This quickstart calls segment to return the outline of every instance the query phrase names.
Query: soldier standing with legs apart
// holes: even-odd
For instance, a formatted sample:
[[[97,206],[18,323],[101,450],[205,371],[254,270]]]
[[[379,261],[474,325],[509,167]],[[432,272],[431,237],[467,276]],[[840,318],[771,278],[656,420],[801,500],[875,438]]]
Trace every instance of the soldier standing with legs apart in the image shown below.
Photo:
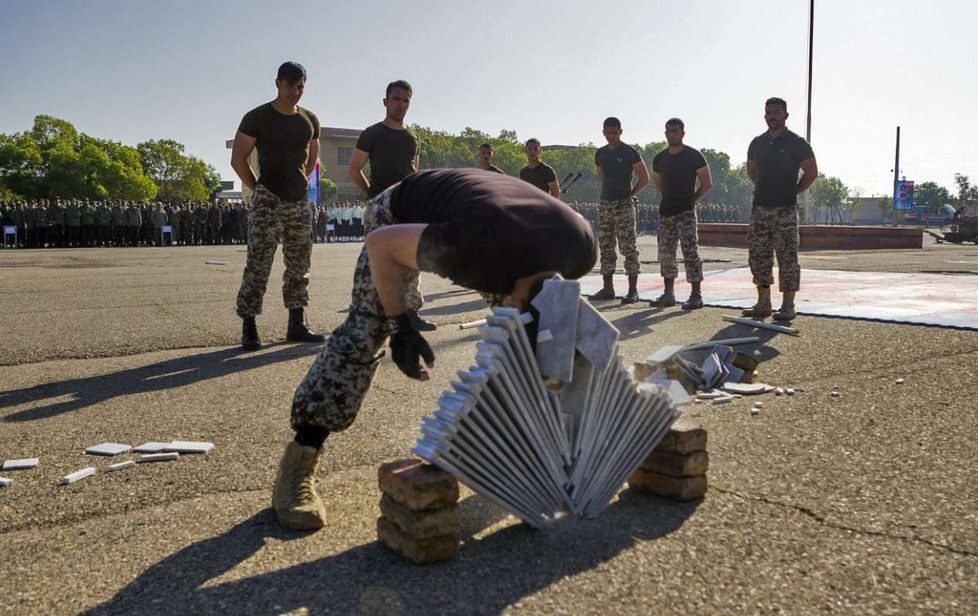
[[[786,128],[785,123],[788,116],[786,101],[780,98],[773,97],[766,100],[764,117],[769,130],[753,139],[748,149],[747,172],[755,186],[748,238],[749,263],[757,293],[757,303],[741,313],[750,317],[766,317],[772,315],[771,292],[770,287],[773,283],[773,259],[777,257],[779,272],[779,288],[783,295],[781,308],[773,314],[776,320],[790,320],[795,318],[795,295],[800,286],[800,267],[798,261],[799,240],[797,195],[807,190],[818,176],[816,159],[810,145],[801,137]],[[799,180],[799,168],[803,173]]]
[[[382,103],[385,108],[385,119],[369,127],[362,132],[355,147],[348,169],[348,174],[351,180],[365,196],[372,199],[391,186],[418,170],[420,163],[420,150],[417,138],[405,125],[404,121],[413,96],[413,88],[406,80],[399,80],[388,83]],[[419,317],[418,312],[423,304],[423,297],[419,289],[417,295],[409,300],[409,315],[420,331],[431,331],[437,328],[436,324]],[[362,169],[370,162],[370,179],[366,178]],[[412,289],[418,289],[417,284],[413,284]],[[353,220],[349,215],[347,222]]]
[[[637,281],[640,269],[636,244],[636,215],[637,195],[650,183],[648,170],[638,151],[621,141],[622,130],[620,120],[615,117],[608,117],[603,124],[603,134],[609,144],[598,149],[595,154],[596,171],[601,183],[601,188],[598,227],[600,250],[600,268],[603,279],[603,288],[588,298],[594,300],[610,300],[616,297],[613,285],[613,277],[617,263],[616,242],[624,257],[626,273],[628,277],[628,291],[621,304],[632,304],[638,301]],[[638,176],[637,182],[632,186],[633,173]]]
[[[243,117],[232,147],[231,165],[245,186],[254,191],[249,220],[247,261],[236,303],[237,314],[242,318],[242,348],[249,351],[261,349],[255,318],[261,311],[263,298],[277,245],[281,240],[285,265],[283,280],[283,299],[289,314],[287,340],[298,342],[323,342],[324,336],[310,331],[305,323],[304,307],[308,305],[308,288],[311,250],[309,206],[307,185],[319,153],[320,123],[315,114],[297,105],[306,85],[306,71],[302,65],[290,61],[280,65],[275,83],[278,93],[275,100],[255,108]],[[257,147],[260,177],[256,176],[248,161],[249,154]]]
[[[355,268],[351,305],[346,320],[331,334],[294,395],[290,420],[296,437],[287,444],[277,473],[272,504],[279,524],[292,529],[315,529],[325,525],[325,509],[316,488],[316,473],[328,434],[347,429],[355,420],[383,356],[382,348],[390,335],[391,358],[400,370],[411,379],[427,380],[435,359],[434,353],[408,314],[419,270],[431,272],[483,294],[492,304],[504,304],[524,310],[545,279],[557,273],[570,280],[589,273],[596,260],[595,240],[590,224],[565,204],[517,178],[471,169],[436,169],[416,172],[369,202],[365,211],[366,241]]]
[[[709,166],[699,150],[683,145],[684,124],[680,118],[672,118],[665,123],[665,135],[668,147],[652,158],[653,180],[662,197],[659,209],[659,224],[657,238],[660,270],[664,283],[664,292],[659,298],[651,302],[652,306],[663,308],[675,305],[674,282],[679,273],[676,258],[677,243],[681,246],[686,277],[692,288],[690,296],[681,307],[686,310],[702,308],[701,282],[703,278],[702,262],[698,254],[698,243],[696,205],[712,188],[712,180]]]

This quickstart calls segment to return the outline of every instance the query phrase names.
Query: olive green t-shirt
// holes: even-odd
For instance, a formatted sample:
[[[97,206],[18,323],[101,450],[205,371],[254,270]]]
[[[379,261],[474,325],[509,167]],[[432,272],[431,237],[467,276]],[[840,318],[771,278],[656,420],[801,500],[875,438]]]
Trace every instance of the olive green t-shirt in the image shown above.
[[[527,165],[522,168],[519,175],[520,179],[529,183],[549,194],[550,191],[549,184],[557,181],[556,174],[553,168],[541,161],[535,168]]]
[[[370,173],[370,183],[368,196],[372,198],[416,171],[415,162],[419,149],[417,138],[409,129],[402,130],[391,128],[380,122],[369,127],[362,132],[355,147],[369,155]]]
[[[259,183],[285,202],[294,202],[306,199],[308,194],[308,179],[305,169],[309,153],[309,143],[320,135],[320,124],[316,114],[299,106],[296,114],[283,114],[275,110],[271,103],[266,103],[248,112],[243,118],[238,129],[242,133],[256,139],[259,163]]]

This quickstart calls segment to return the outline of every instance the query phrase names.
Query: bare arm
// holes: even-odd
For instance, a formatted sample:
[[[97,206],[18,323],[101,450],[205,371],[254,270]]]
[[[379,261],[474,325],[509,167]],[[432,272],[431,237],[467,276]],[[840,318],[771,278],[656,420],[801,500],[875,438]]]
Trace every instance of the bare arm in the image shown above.
[[[369,194],[369,183],[362,170],[366,165],[369,158],[369,154],[357,148],[354,148],[350,163],[348,169],[348,174],[352,182],[353,182],[365,197]]]
[[[637,197],[638,194],[648,186],[650,180],[649,177],[649,172],[645,163],[644,160],[641,160],[633,165],[633,170],[638,176],[638,182],[632,187],[631,194],[632,197]]]
[[[416,171],[420,170],[420,153],[419,153],[415,155],[414,164],[414,170]]]
[[[311,175],[315,168],[315,164],[318,159],[320,148],[320,143],[317,137],[309,142],[309,153],[307,158],[305,170],[307,178]]]
[[[548,183],[548,188],[551,195],[555,198],[559,198],[561,194],[561,191],[558,180],[553,181]]]
[[[752,160],[748,159],[746,168],[747,174],[750,179],[755,185],[757,181],[757,170],[756,163]]]
[[[812,184],[818,176],[818,171],[816,159],[814,157],[801,163],[800,166],[803,172],[802,176],[798,183],[798,193],[801,193],[807,190]]]
[[[712,178],[710,169],[708,165],[705,165],[701,168],[696,170],[697,177],[699,181],[699,187],[694,196],[694,203],[698,202],[712,189]]]
[[[658,172],[653,171],[652,175],[655,187],[661,195],[663,188],[663,181],[662,174]]]
[[[232,168],[236,173],[244,186],[250,190],[254,191],[257,184],[257,178],[254,171],[248,162],[248,158],[255,147],[257,143],[257,139],[238,131],[236,135],[232,146],[231,161]]]
[[[405,269],[418,269],[417,258],[418,245],[426,224],[398,224],[379,228],[371,232],[366,239],[366,246],[369,257],[371,276],[386,316],[398,316],[407,310],[403,285]]]

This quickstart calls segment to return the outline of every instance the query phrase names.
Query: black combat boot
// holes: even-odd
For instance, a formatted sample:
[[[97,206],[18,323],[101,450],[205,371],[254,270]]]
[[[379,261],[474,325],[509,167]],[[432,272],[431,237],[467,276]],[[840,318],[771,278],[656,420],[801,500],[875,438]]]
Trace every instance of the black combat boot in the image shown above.
[[[639,300],[639,296],[637,290],[637,283],[638,275],[628,275],[628,291],[625,297],[622,298],[621,303],[623,305],[637,303]]]
[[[593,300],[610,300],[616,298],[613,282],[613,275],[603,275],[603,288],[599,291],[589,296],[588,299]]]
[[[301,307],[289,309],[289,319],[286,339],[291,342],[322,342],[326,339],[324,335],[313,332],[309,330],[305,322],[304,315],[304,309]]]
[[[242,349],[246,351],[255,351],[261,349],[262,345],[257,329],[255,317],[243,317],[243,323],[241,343]]]

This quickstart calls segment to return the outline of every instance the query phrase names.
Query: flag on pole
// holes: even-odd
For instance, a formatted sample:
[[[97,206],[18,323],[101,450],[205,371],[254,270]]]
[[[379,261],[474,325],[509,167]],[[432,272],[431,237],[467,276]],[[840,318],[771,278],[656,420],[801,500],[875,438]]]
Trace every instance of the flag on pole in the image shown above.
[[[317,158],[314,169],[309,178],[308,199],[311,204],[320,205],[319,183],[320,173],[320,160]]]

